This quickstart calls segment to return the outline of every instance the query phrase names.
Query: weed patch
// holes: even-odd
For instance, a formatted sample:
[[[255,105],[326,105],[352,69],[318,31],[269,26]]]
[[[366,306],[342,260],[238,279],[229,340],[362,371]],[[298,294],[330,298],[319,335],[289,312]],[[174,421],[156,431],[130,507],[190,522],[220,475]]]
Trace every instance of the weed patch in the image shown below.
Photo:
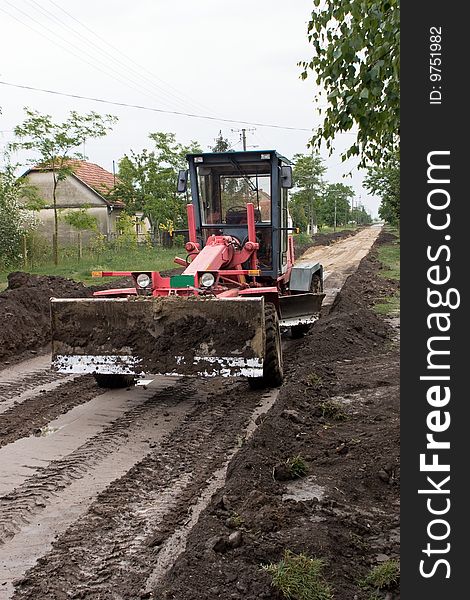
[[[308,472],[308,466],[304,459],[299,454],[297,456],[290,458],[286,461],[286,466],[289,472],[293,478],[297,478],[304,477]]]
[[[344,411],[342,405],[338,402],[334,400],[325,400],[319,404],[322,414],[323,418],[338,421],[343,421],[347,419],[347,415]]]
[[[279,590],[287,599],[296,600],[331,600],[333,596],[330,586],[326,582],[322,574],[326,562],[320,558],[311,558],[303,554],[295,554],[288,550],[286,550],[282,559],[277,563],[262,567],[272,577],[272,586]]]
[[[400,574],[400,567],[398,561],[394,560],[389,560],[375,567],[358,583],[361,587],[370,590],[372,599],[374,596],[374,592],[392,589],[398,585]]]

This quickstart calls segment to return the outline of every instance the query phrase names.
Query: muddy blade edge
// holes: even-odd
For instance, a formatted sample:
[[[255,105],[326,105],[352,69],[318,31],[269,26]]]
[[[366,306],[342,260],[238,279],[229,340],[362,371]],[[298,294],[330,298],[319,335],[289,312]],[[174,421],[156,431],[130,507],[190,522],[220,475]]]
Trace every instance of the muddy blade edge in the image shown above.
[[[137,298],[121,299],[89,298],[83,299],[51,299],[52,368],[63,373],[139,374],[146,373],[172,375],[241,376],[262,377],[265,340],[263,298],[235,299],[205,299],[176,297],[154,298]]]

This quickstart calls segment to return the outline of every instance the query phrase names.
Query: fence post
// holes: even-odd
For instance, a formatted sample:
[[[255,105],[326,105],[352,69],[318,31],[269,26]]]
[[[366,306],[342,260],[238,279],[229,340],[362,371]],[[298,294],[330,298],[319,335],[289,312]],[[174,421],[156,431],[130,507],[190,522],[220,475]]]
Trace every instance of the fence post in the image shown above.
[[[23,261],[24,269],[27,270],[28,266],[28,257],[27,242],[27,238],[26,234],[23,234],[23,240],[22,238],[23,246]]]

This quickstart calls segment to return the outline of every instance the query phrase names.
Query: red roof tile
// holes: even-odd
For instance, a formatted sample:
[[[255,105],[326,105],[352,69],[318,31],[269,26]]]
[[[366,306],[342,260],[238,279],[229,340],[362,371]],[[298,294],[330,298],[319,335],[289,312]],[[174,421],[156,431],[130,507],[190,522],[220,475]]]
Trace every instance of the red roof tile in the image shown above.
[[[109,202],[106,196],[115,186],[115,181],[119,183],[119,178],[98,165],[82,160],[71,160],[67,162],[71,167],[75,176],[102,196],[105,196],[106,201]],[[35,171],[45,171],[49,170],[47,165],[37,165],[30,170]],[[118,200],[111,203],[125,206],[124,203]]]

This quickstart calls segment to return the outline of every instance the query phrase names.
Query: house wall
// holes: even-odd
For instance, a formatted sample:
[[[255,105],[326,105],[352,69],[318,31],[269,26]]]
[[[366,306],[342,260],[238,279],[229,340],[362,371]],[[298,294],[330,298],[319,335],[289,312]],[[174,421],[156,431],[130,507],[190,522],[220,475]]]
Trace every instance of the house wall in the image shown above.
[[[109,207],[96,193],[72,176],[68,176],[64,181],[59,182],[56,193],[57,205],[59,211],[59,244],[75,243],[79,232],[60,218],[60,212],[83,208],[84,205],[88,205],[88,213],[97,219],[98,229],[102,234],[112,238],[116,231],[116,221],[121,209]],[[40,223],[38,229],[39,234],[51,240],[54,229],[54,214],[52,197],[53,185],[52,172],[40,172],[32,171],[26,177],[29,184],[37,188],[41,197],[46,203],[46,207],[38,212]],[[82,237],[85,244],[92,237],[93,233],[84,230]]]

